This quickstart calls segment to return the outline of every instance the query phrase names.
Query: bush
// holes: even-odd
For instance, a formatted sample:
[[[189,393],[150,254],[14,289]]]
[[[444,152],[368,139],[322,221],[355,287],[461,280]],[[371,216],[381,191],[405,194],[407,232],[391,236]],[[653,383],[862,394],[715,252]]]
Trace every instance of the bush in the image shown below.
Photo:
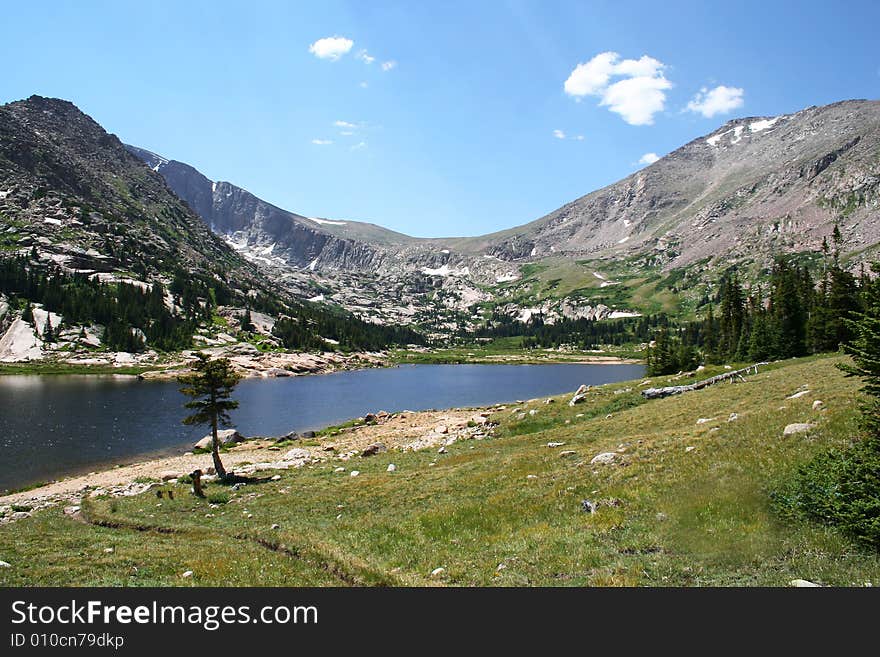
[[[784,515],[791,517],[808,518],[836,526],[844,533],[861,542],[880,549],[880,445],[876,439],[864,438],[846,450],[832,450],[819,455],[805,465],[800,467],[795,477],[783,488],[773,493],[774,500]]]
[[[229,495],[225,492],[220,491],[208,494],[207,501],[211,504],[217,504],[219,505],[228,503],[230,499]]]

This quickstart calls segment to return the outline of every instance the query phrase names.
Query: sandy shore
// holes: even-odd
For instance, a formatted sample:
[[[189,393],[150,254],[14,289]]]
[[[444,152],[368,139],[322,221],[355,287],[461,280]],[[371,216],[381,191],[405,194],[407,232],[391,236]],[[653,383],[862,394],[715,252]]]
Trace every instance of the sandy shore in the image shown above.
[[[367,446],[380,442],[389,450],[425,449],[464,439],[482,439],[491,433],[491,413],[507,408],[501,405],[483,408],[417,412],[405,411],[393,414],[376,413],[375,423],[344,429],[336,436],[324,436],[279,447],[272,440],[258,439],[240,443],[221,455],[224,466],[229,470],[268,470],[298,466],[282,460],[293,447],[308,451],[310,464],[336,460],[343,461],[358,457]],[[0,497],[0,507],[14,505],[29,506],[36,510],[56,505],[73,505],[87,495],[130,495],[145,491],[153,480],[187,474],[198,468],[204,471],[212,465],[211,454],[183,454],[110,468],[84,475],[72,477],[36,488]]]

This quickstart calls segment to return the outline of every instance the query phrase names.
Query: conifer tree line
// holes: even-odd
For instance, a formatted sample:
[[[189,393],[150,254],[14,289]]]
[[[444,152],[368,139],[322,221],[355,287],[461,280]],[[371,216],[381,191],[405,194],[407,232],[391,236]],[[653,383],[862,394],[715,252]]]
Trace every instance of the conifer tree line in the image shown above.
[[[746,289],[735,270],[725,273],[720,280],[718,290],[702,321],[688,323],[678,328],[662,327],[656,334],[653,347],[648,350],[647,362],[649,374],[665,374],[690,369],[699,362],[713,363],[775,360],[837,350],[852,339],[852,317],[863,309],[870,278],[863,269],[859,278],[840,267],[840,230],[835,225],[832,250],[824,239],[822,251],[822,273],[815,280],[807,267],[795,263],[791,257],[778,256],[773,263],[768,282]]]
[[[633,318],[624,318],[611,320],[579,319],[565,318],[551,324],[545,323],[541,315],[535,315],[525,324],[506,314],[496,312],[486,326],[479,329],[474,333],[461,332],[458,336],[471,341],[475,338],[484,338],[523,337],[521,344],[523,348],[556,348],[562,345],[568,345],[582,349],[595,349],[602,345],[623,345],[648,341],[658,328],[667,324],[669,320],[662,314]]]
[[[173,296],[181,309],[173,312],[166,307],[164,286],[159,282],[146,289],[130,283],[112,283],[102,282],[85,274],[64,272],[57,265],[43,268],[30,266],[27,256],[0,259],[0,291],[25,303],[21,319],[33,324],[32,304],[41,304],[46,310],[61,315],[65,325],[101,324],[105,327],[103,342],[110,350],[135,352],[142,351],[148,346],[165,351],[184,349],[190,346],[197,323],[210,315],[210,309],[199,304],[193,284],[189,282],[177,287],[178,293]],[[53,342],[60,328],[49,325],[42,330],[45,341]],[[46,337],[46,328],[51,329]]]
[[[36,265],[36,254],[0,258],[0,292],[10,297],[15,305],[23,309],[22,319],[34,325],[33,304],[40,304],[48,311],[61,315],[66,326],[97,324],[105,326],[102,342],[109,349],[115,351],[140,352],[149,347],[161,351],[178,351],[192,347],[193,336],[199,325],[210,322],[218,306],[236,303],[236,293],[222,282],[197,273],[176,271],[167,289],[158,281],[147,287],[121,282],[103,282],[86,273],[67,273],[57,266]],[[346,313],[336,312],[305,304],[293,306],[261,292],[246,300],[247,306],[240,329],[246,333],[255,331],[251,316],[252,310],[283,317],[276,323],[274,333],[289,350],[333,349],[323,338],[336,341],[341,349],[381,350],[392,344],[424,343],[423,337],[411,329],[395,326],[387,327],[363,321]],[[55,341],[60,327],[50,323],[38,328],[47,342]],[[173,310],[165,304],[169,292],[174,302]]]

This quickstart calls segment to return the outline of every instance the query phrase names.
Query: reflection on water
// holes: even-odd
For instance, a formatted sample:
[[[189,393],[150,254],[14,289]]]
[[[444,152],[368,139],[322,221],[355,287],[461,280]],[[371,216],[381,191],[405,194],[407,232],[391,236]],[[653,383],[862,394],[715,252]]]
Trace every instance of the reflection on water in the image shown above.
[[[16,376],[0,376],[0,491],[91,469],[109,462],[122,462],[153,454],[182,451],[207,432],[204,427],[182,426],[185,399],[175,382],[141,382],[132,377],[106,376]],[[645,372],[641,365],[415,365],[304,377],[244,380],[233,393],[242,406],[231,415],[236,426],[244,435],[273,435],[319,428],[379,410],[394,411],[483,405],[574,391],[581,383],[592,385],[638,378]]]

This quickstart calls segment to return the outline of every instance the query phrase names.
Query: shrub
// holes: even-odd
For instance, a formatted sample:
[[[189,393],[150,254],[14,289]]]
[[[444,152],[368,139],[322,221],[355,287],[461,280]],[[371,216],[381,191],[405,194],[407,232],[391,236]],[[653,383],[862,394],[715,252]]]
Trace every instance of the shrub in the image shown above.
[[[226,492],[219,491],[211,493],[207,496],[207,501],[212,504],[226,504],[229,502],[230,498]]]
[[[827,451],[799,468],[796,475],[782,488],[773,493],[773,498],[783,514],[789,517],[808,518],[838,527],[844,534],[880,550],[880,444],[872,438],[863,438],[847,449]]]

